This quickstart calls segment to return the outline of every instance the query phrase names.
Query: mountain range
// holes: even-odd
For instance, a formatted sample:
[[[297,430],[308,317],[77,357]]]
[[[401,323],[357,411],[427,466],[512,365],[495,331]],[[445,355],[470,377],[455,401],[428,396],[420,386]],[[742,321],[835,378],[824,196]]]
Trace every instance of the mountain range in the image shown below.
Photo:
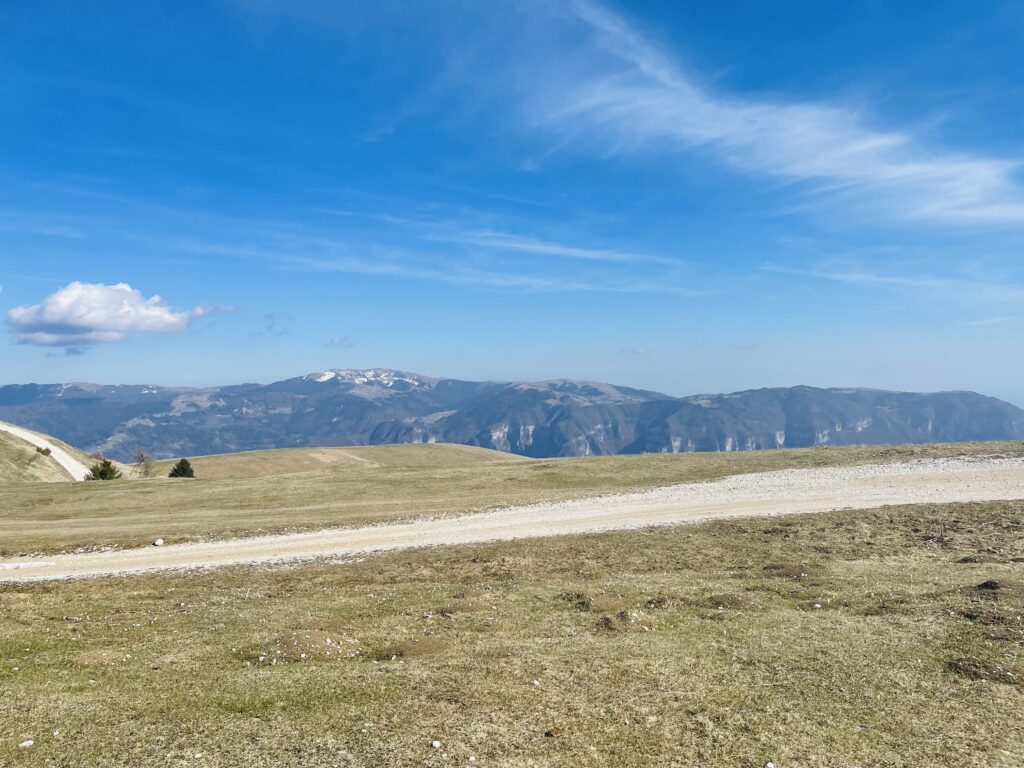
[[[0,419],[57,436],[69,443],[120,460],[129,460],[138,447],[159,458],[284,447],[433,442],[463,443],[534,457],[577,456],[621,453],[749,450],[872,443],[915,443],[1024,438],[1024,411],[1004,401],[970,392],[911,393],[852,388],[827,389],[799,386],[677,398],[651,391],[585,381],[477,382],[431,377],[387,369],[363,370],[331,370],[272,383],[199,388],[74,383],[0,386]]]

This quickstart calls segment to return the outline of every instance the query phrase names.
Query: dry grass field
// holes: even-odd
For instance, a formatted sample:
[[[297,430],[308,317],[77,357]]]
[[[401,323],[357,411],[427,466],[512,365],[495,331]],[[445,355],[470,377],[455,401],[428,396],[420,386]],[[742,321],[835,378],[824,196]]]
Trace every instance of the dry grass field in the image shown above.
[[[355,562],[260,570],[244,569],[0,587],[0,764],[7,766],[373,766],[764,766],[976,766],[1017,768],[1024,759],[1024,503],[921,506],[407,552]]]
[[[306,474],[327,471],[343,472],[348,469],[363,467],[436,468],[465,466],[502,462],[529,461],[521,456],[470,446],[450,444],[410,444],[377,446],[293,448],[264,450],[195,457],[189,459],[198,477],[204,479],[254,479],[272,475]],[[178,459],[155,461],[155,471],[158,476],[165,476]]]
[[[39,452],[33,445],[11,434],[0,431],[0,484],[16,482],[71,482],[71,477],[52,457]],[[49,436],[45,436],[50,442],[63,448],[76,458],[88,464],[92,462],[85,453]]]
[[[297,768],[408,766],[696,766],[716,768],[896,766],[1018,767],[1024,764],[1024,502],[899,507],[409,551],[357,560],[0,586],[0,766],[183,766]],[[470,449],[435,446],[273,452],[195,459],[201,479],[0,484],[0,543],[7,554],[146,544],[157,534],[174,541],[381,521],[663,485],[773,469],[898,461],[918,457],[1024,454],[1024,444],[874,447],[732,454],[656,455],[534,461]]]
[[[955,455],[1024,455],[1024,443],[978,443],[948,445],[872,446],[736,453],[656,454],[568,459],[532,460],[464,446],[426,445],[331,449],[302,449],[246,453],[194,459],[198,480],[152,479],[60,484],[0,483],[0,556],[147,545],[159,536],[169,543],[251,534],[307,530],[331,526],[350,526],[428,516],[450,515],[485,509],[719,478],[732,474],[780,469],[858,464]]]

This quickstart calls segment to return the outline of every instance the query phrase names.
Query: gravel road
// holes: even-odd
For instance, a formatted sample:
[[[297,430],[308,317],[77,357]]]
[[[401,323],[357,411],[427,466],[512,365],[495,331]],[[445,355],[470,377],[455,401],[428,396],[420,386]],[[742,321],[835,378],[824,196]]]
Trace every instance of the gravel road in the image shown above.
[[[1024,499],[1024,458],[963,458],[912,461],[907,463],[782,471],[739,475],[717,480],[579,500],[515,507],[455,517],[355,528],[336,528],[313,532],[28,559],[20,561],[0,560],[0,581],[16,582],[125,574],[168,569],[205,568],[244,563],[268,563],[312,558],[353,556],[392,550],[699,522],[716,519],[874,508],[887,505]]]

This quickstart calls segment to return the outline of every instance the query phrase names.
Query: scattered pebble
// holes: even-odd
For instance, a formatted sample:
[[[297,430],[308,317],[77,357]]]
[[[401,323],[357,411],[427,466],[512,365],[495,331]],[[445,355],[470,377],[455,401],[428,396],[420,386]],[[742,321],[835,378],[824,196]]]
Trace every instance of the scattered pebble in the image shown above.
[[[764,768],[776,768],[774,762],[769,762],[765,764]]]
[[[30,739],[24,741],[19,744],[19,748],[28,748],[34,746],[34,740]]]
[[[164,545],[164,541],[162,538],[158,538],[153,542],[153,546],[160,547]]]
[[[435,740],[431,742],[431,746],[436,749],[440,748],[441,746],[441,742],[437,740]]]
[[[534,679],[531,683],[535,686],[540,686],[540,682],[538,679]]]
[[[812,607],[817,610],[822,608],[822,605],[819,603],[814,603]]]

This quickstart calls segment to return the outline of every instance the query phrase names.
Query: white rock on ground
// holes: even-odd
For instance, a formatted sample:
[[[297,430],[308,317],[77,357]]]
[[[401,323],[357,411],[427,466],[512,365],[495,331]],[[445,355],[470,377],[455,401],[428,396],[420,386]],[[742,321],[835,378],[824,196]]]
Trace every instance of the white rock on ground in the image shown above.
[[[30,739],[24,741],[19,744],[19,748],[28,748],[34,746],[34,740]]]

